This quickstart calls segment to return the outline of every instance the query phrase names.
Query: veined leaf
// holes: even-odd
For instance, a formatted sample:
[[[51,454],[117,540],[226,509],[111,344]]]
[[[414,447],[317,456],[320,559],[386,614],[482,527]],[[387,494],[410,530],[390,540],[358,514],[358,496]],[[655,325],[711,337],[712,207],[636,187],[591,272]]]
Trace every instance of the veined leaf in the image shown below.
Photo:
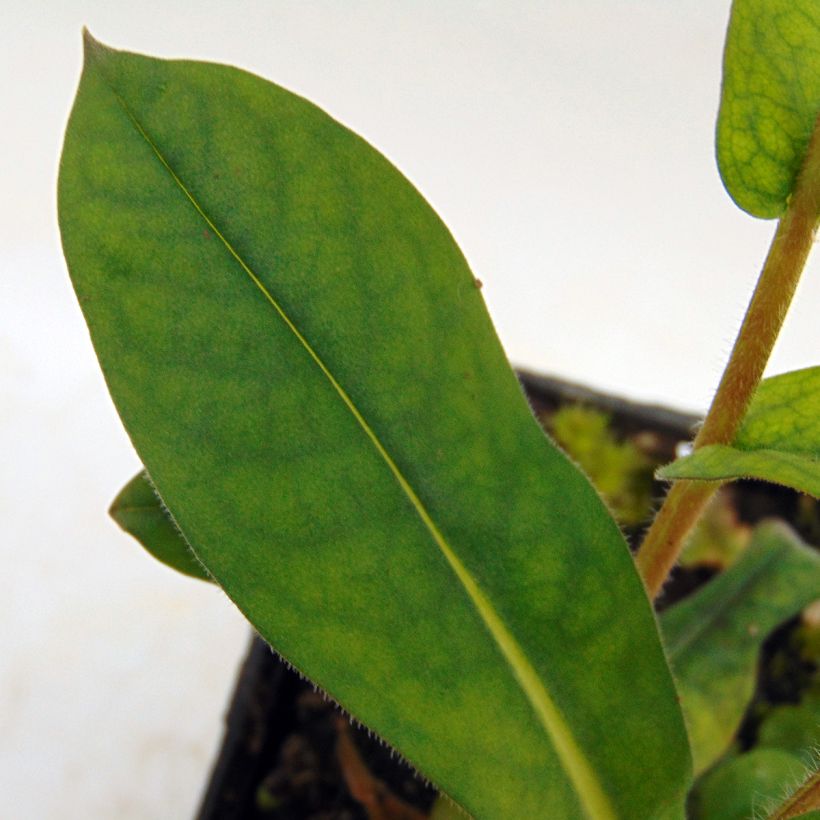
[[[122,529],[135,537],[154,557],[181,573],[206,581],[212,580],[189,546],[168,512],[164,508],[145,472],[140,472],[121,490],[109,509],[109,513]]]
[[[815,0],[733,0],[724,56],[722,93],[717,128],[717,154],[720,173],[727,190],[737,204],[752,215],[764,218],[780,217],[791,193],[820,109],[820,4]]]
[[[503,355],[473,277],[448,231],[411,185],[377,151],[308,102],[259,78],[231,67],[187,61],[163,61],[107,49],[92,41],[65,139],[59,186],[60,223],[66,259],[110,390],[142,461],[198,558],[274,648],[397,748],[458,802],[479,817],[653,817],[681,803],[689,768],[685,732],[648,600],[621,535],[591,486],[541,432]],[[648,778],[641,762],[664,759]]]
[[[678,687],[690,738],[696,774],[702,772],[724,752],[731,742],[753,693],[758,653],[763,641],[776,626],[798,612],[820,594],[820,555],[803,545],[784,525],[769,523],[758,527],[747,550],[735,564],[712,580],[693,595],[663,613],[661,623],[669,658]]]
[[[785,485],[820,498],[820,367],[812,367],[772,377],[761,382],[732,446],[712,445],[697,449],[692,454],[677,460],[659,470],[658,476],[665,479],[725,480],[739,478],[755,478]]]

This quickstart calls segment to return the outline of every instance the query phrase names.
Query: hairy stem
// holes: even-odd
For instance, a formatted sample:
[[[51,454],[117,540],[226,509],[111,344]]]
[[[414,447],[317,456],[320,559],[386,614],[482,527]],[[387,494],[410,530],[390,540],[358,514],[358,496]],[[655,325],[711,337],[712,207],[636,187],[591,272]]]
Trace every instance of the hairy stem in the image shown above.
[[[708,413],[694,443],[695,448],[715,444],[731,444],[761,378],[789,307],[816,233],[820,216],[820,116],[818,116],[803,165],[785,213],[780,221],[727,365]],[[656,596],[677,559],[687,535],[719,486],[719,482],[682,481],[672,486],[637,555],[637,564],[651,597]]]
[[[820,809],[820,770],[809,776],[806,781],[769,816],[768,820],[789,820],[800,816],[809,811]]]

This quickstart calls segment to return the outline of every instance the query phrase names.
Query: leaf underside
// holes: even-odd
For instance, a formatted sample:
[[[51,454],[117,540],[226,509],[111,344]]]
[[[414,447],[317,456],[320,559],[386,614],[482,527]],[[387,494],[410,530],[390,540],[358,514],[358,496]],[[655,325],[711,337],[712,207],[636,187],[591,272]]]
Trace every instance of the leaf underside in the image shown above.
[[[63,151],[59,188],[60,223],[66,259],[112,396],[151,478],[199,560],[274,648],[418,766],[422,772],[478,817],[653,817],[682,802],[689,765],[685,733],[648,601],[620,533],[589,484],[542,434],[500,349],[473,276],[446,228],[410,184],[376,151],[305,100],[236,68],[188,61],[161,61],[90,44]],[[666,763],[648,782],[638,762],[662,757]]]
[[[696,774],[703,771],[725,752],[734,737],[754,690],[759,650],[766,638],[775,627],[794,615],[820,595],[820,555],[801,543],[784,525],[769,523],[758,526],[748,548],[737,562],[691,596],[662,614],[661,625],[669,658],[678,687],[689,732]]]
[[[734,0],[727,35],[724,57],[722,90],[717,129],[717,153],[719,169],[726,189],[739,206],[754,216],[769,218],[781,216],[791,193],[820,109],[820,4],[815,0]]]
[[[784,485],[820,498],[820,367],[812,367],[766,379],[760,385],[732,446],[714,445],[704,447],[660,469],[657,476],[666,479],[726,480],[740,478],[754,478]]]

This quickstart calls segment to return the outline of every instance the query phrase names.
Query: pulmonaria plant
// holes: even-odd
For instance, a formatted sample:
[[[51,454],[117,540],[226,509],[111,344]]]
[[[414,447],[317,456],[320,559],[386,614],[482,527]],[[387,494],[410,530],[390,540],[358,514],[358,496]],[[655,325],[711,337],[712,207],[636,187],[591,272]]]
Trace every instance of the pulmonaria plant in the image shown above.
[[[166,564],[219,584],[275,650],[399,751],[458,805],[477,818],[742,818],[774,771],[786,786],[802,775],[794,755],[750,763],[730,747],[752,689],[757,652],[764,633],[805,606],[820,592],[819,557],[781,526],[763,526],[736,565],[658,619],[651,606],[688,532],[717,486],[741,475],[779,482],[817,496],[820,489],[820,367],[759,381],[814,236],[820,211],[820,3],[814,0],[735,0],[728,33],[717,154],[726,188],[742,208],[780,223],[727,370],[690,455],[661,471],[675,482],[634,562],[618,527],[590,483],[537,425],[495,334],[473,275],[447,229],[411,184],[378,151],[304,99],[237,68],[191,61],[165,61],[110,49],[87,37],[85,66],[65,138],[59,181],[59,217],[66,260],[112,397],[146,469],[121,492],[112,510],[117,520]],[[812,774],[769,816],[786,819],[820,807],[820,779]]]

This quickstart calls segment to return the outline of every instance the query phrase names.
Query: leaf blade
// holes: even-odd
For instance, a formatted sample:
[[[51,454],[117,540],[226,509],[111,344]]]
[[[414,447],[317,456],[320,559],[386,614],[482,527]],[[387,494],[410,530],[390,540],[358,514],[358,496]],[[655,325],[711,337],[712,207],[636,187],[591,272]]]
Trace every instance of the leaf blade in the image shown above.
[[[757,657],[760,647],[771,630],[813,600],[820,589],[820,558],[782,525],[771,523],[758,526],[749,545],[739,561],[691,596],[662,614],[661,623],[670,661],[678,687],[691,740],[696,774],[705,770],[728,748],[754,690]]]
[[[636,663],[647,673],[638,689],[659,708],[675,747],[673,769],[662,789],[666,802],[682,791],[686,767],[647,603],[619,535],[590,488],[543,438],[503,357],[472,276],[447,231],[407,182],[372,149],[304,101],[234,68],[154,60],[93,48],[66,138],[60,188],[61,224],[67,259],[110,389],[157,487],[210,572],[277,650],[390,740],[463,804],[502,814],[511,799],[520,808],[521,778],[550,776],[538,795],[527,795],[534,816],[552,800],[572,816],[607,809],[580,796],[574,764],[605,772],[600,791],[627,806],[661,798],[640,796],[612,746],[596,748],[599,729],[580,712],[601,713],[602,693],[582,681],[575,692],[556,682],[577,678],[578,660],[553,657],[546,675],[544,653],[532,648],[568,595],[539,592],[568,570],[539,544],[559,505],[583,521],[585,540],[622,569],[614,593],[635,633],[650,643]],[[464,737],[463,720],[488,711],[487,691],[503,699],[510,710],[496,736]],[[557,751],[555,741],[532,717],[552,701],[581,753]],[[597,611],[578,628],[580,645],[593,656],[613,638],[596,634]],[[565,531],[551,537],[550,549],[592,562]],[[503,767],[509,785],[490,790],[483,772],[488,760]],[[502,482],[498,475],[519,462],[524,473]],[[520,509],[512,521],[501,507],[500,497]],[[531,583],[512,597],[507,578]],[[543,479],[545,468],[564,483],[560,491]],[[418,685],[411,661],[420,664],[427,686]],[[111,153],[114,145],[128,146],[127,161]],[[610,662],[610,677],[626,676]],[[442,731],[448,743],[430,743]]]
[[[772,377],[761,382],[732,446],[711,445],[697,449],[691,454],[675,461],[658,471],[658,476],[667,479],[725,480],[739,478],[754,478],[788,486],[820,498],[820,367],[812,367]]]
[[[710,445],[700,448],[690,455],[662,468],[658,473],[659,477],[670,480],[684,479],[691,480],[721,481],[743,479],[756,479],[782,485],[820,498],[820,461],[797,454],[767,449],[748,451],[725,445]]]
[[[111,504],[109,514],[123,530],[131,535],[155,558],[178,572],[200,580],[212,581],[204,567],[195,555],[156,493],[146,473],[142,470],[125,485]]]
[[[726,189],[738,206],[754,216],[772,218],[780,216],[791,193],[820,109],[820,10],[814,0],[734,0],[726,40],[723,81],[717,131],[717,152],[719,169]]]

